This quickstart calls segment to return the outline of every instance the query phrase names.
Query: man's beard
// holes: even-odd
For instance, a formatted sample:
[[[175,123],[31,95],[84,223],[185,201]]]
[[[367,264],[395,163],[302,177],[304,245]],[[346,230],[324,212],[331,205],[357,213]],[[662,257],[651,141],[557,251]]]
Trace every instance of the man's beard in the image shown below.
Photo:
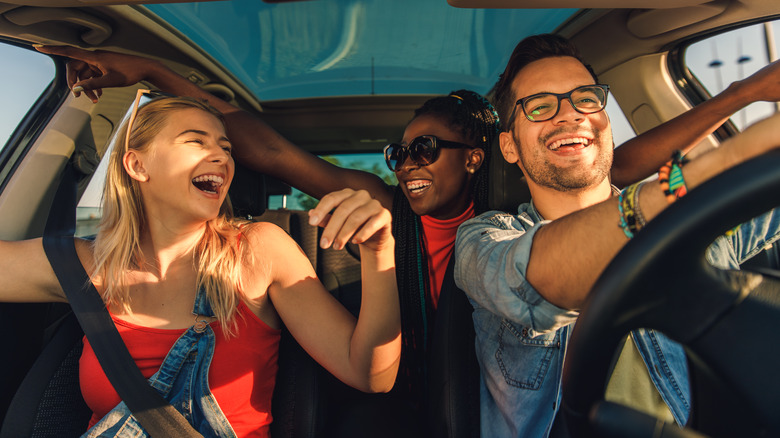
[[[546,139],[561,132],[554,132],[539,141],[538,147],[531,152],[532,157],[527,157],[524,153],[519,154],[521,162],[528,178],[539,186],[546,187],[562,192],[575,191],[600,184],[610,174],[614,151],[610,148],[597,156],[592,166],[584,167],[582,165],[563,168],[555,166],[548,161],[544,153],[546,149]],[[598,147],[602,134],[600,130],[594,130],[594,138],[588,147]],[[520,143],[513,132],[514,141],[520,150]]]

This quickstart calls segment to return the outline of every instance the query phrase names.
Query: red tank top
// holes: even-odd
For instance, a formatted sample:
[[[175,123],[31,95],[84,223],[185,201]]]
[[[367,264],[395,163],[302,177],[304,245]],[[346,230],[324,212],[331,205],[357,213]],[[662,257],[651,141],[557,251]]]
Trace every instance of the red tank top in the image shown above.
[[[209,372],[209,387],[238,437],[268,437],[271,418],[271,402],[278,366],[277,361],[280,336],[280,331],[271,328],[250,311],[242,301],[238,307],[239,334],[226,339],[218,321],[210,324],[216,336],[215,350]],[[185,329],[158,329],[139,326],[112,317],[122,338],[144,377],[148,378],[158,370],[167,353]],[[94,413],[90,421],[90,428],[119,403],[120,398],[106,377],[88,341],[85,336],[79,371],[83,398]]]
[[[458,226],[469,219],[474,217],[474,206],[472,202],[463,213],[453,219],[439,220],[429,216],[421,216],[424,239],[428,262],[431,299],[433,305],[436,309],[446,269],[454,250],[454,245]]]

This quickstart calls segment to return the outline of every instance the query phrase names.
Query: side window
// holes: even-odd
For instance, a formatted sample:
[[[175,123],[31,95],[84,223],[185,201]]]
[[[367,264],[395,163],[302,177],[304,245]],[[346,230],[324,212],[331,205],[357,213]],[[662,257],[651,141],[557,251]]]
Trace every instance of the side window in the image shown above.
[[[635,132],[628,121],[613,95],[610,93],[607,99],[607,103],[605,110],[609,117],[612,130],[614,144],[617,147],[636,136]]]
[[[75,236],[80,237],[88,237],[96,235],[99,223],[102,217],[102,210],[101,205],[103,189],[105,184],[105,177],[108,165],[109,158],[116,139],[114,138],[95,171],[80,199],[76,210],[76,225]]]
[[[718,94],[732,83],[745,78],[777,59],[777,48],[780,43],[780,21],[757,24],[729,31],[695,43],[687,47],[684,52],[685,65],[698,82],[712,95]],[[758,120],[767,117],[778,110],[777,103],[759,102],[750,105],[735,114],[730,120],[741,130]]]
[[[388,185],[396,185],[397,181],[393,172],[388,169],[381,151],[373,153],[327,155],[322,156],[322,158],[338,166],[352,169],[363,170],[375,174],[384,180]],[[301,192],[297,188],[292,188],[292,193],[288,196],[269,196],[268,209],[274,209],[285,208],[293,210],[307,210],[312,208],[317,205],[317,200]]]
[[[0,154],[5,150],[8,142],[16,128],[56,75],[56,68],[51,58],[35,51],[13,45],[0,43],[0,57],[3,61],[3,67],[0,71],[0,83],[4,84],[2,102],[3,108],[0,120]]]
[[[102,209],[101,205],[103,192],[106,180],[106,174],[111,153],[118,139],[117,133],[114,132],[103,156],[95,170],[77,205],[76,214],[76,225],[75,236],[80,237],[88,237],[95,236],[98,230],[98,226],[102,217]],[[130,115],[132,108],[128,108],[124,116],[117,126],[121,126]],[[148,102],[149,98],[147,96],[143,96],[138,104],[141,105]]]

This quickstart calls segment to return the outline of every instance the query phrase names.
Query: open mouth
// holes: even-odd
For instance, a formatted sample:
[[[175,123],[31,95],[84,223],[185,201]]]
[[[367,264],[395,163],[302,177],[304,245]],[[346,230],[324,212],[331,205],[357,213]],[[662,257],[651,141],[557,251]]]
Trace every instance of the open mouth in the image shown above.
[[[575,137],[573,138],[568,138],[559,140],[549,145],[548,148],[553,151],[564,150],[571,149],[571,150],[584,148],[590,145],[590,139],[582,137]]]
[[[407,190],[413,194],[419,194],[427,190],[433,183],[429,180],[415,180],[406,183]]]
[[[225,180],[221,177],[216,175],[202,175],[197,177],[192,180],[192,184],[201,191],[210,194],[218,194],[219,190]]]

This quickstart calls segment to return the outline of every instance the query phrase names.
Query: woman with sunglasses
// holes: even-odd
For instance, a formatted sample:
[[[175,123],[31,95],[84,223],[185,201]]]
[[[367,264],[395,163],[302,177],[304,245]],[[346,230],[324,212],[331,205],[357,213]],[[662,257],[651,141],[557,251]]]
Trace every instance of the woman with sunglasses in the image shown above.
[[[317,199],[331,191],[346,188],[365,189],[385,207],[392,210],[403,337],[401,365],[394,391],[420,411],[425,385],[426,346],[430,335],[429,330],[446,266],[451,256],[457,225],[487,209],[487,167],[491,145],[498,131],[498,118],[492,106],[478,94],[463,90],[430,100],[417,110],[400,143],[385,147],[385,159],[399,181],[398,187],[389,187],[380,178],[365,172],[337,167],[295,146],[261,120],[210,95],[157,61],[104,51],[89,51],[68,47],[41,47],[41,52],[72,57],[68,67],[68,82],[77,96],[82,92],[96,102],[102,88],[131,85],[144,80],[168,92],[207,99],[225,113],[231,138],[236,146],[234,154],[239,161],[256,170],[279,178]],[[612,174],[614,183],[619,186],[640,180],[648,176],[667,160],[673,149],[689,149],[710,132],[695,133],[688,129],[690,119],[709,122],[713,130],[722,123],[724,111],[736,111],[748,100],[737,91],[719,100],[711,99],[685,115],[632,140],[616,150]],[[775,75],[774,70],[752,80],[769,82]],[[398,422],[404,419],[395,416],[391,421]]]
[[[205,436],[269,437],[272,392],[276,375],[281,323],[285,325],[303,348],[332,374],[357,389],[370,392],[390,390],[394,383],[400,355],[400,324],[394,269],[394,243],[389,212],[365,192],[343,191],[327,194],[310,213],[310,224],[324,226],[322,246],[342,246],[348,241],[359,243],[362,262],[363,306],[358,320],[339,304],[318,280],[309,261],[292,239],[275,225],[233,219],[227,193],[234,174],[232,147],[219,112],[205,103],[188,97],[159,97],[132,111],[110,156],[103,199],[103,216],[95,241],[74,240],[81,261],[112,316],[114,322],[143,376]],[[0,300],[11,302],[59,302],[68,301],[47,259],[40,238],[21,242],[0,242]],[[88,436],[139,436],[147,436],[109,383],[88,341],[86,340],[79,367],[82,394],[93,412]],[[135,106],[145,90],[139,91]]]

